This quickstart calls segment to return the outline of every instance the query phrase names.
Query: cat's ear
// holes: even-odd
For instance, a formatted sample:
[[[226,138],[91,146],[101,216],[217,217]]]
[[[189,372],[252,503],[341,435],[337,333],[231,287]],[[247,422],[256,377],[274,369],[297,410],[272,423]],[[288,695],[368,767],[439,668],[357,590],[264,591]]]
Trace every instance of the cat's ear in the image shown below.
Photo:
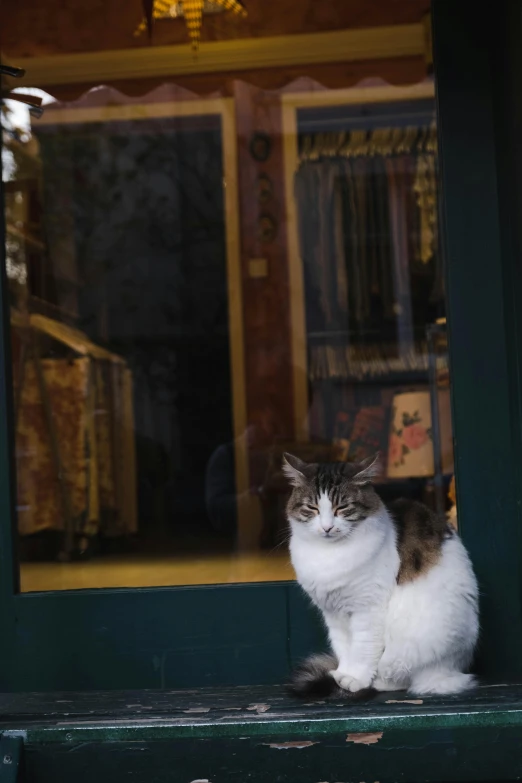
[[[353,476],[352,481],[359,485],[369,484],[373,479],[381,474],[381,465],[380,454],[378,451],[377,453],[361,461],[358,465],[359,471]]]
[[[306,467],[306,463],[294,456],[288,453],[284,453],[282,467],[283,472],[293,486],[298,486],[303,485],[306,481],[306,479],[304,471]]]

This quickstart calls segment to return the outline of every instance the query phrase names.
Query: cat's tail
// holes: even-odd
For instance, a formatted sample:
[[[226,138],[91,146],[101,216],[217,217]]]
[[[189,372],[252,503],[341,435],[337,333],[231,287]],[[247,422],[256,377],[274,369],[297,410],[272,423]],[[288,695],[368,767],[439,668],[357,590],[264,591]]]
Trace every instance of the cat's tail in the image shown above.
[[[288,685],[288,689],[292,695],[300,697],[324,697],[332,695],[340,690],[335,680],[330,672],[338,667],[337,659],[333,655],[324,653],[322,654],[315,654],[300,663],[292,674]]]
[[[366,700],[375,696],[377,692],[370,688],[353,693],[344,690],[339,687],[330,672],[338,667],[338,660],[331,654],[314,654],[299,664],[292,674],[288,687],[290,694],[302,698],[323,698],[331,696],[336,696],[352,700]]]

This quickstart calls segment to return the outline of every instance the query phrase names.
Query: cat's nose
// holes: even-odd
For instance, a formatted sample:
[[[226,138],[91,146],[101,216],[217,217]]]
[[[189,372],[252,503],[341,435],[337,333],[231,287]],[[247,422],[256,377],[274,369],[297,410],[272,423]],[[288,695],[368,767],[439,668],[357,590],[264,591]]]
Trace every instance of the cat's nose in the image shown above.
[[[333,528],[334,526],[334,524],[330,522],[322,522],[321,526],[322,526],[323,531],[328,534]]]

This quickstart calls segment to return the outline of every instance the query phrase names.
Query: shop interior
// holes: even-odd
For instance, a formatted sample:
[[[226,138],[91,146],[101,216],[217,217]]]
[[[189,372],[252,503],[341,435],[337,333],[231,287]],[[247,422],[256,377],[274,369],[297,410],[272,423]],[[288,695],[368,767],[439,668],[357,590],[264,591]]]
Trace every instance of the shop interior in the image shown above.
[[[356,461],[379,451],[383,473],[376,486],[384,501],[403,496],[421,499],[457,526],[445,311],[444,260],[439,225],[436,112],[426,16],[429,3],[344,3],[304,3],[247,1],[227,10],[206,2],[197,32],[188,25],[182,3],[156,4],[151,41],[139,0],[119,18],[120,0],[111,0],[110,26],[99,19],[97,40],[71,30],[74,0],[61,28],[46,36],[37,27],[21,37],[15,8],[4,56],[11,62],[97,52],[102,63],[108,52],[169,46],[204,57],[205,47],[270,36],[328,36],[341,27],[354,33],[409,28],[418,38],[418,51],[386,56],[373,54],[343,63],[310,61],[288,67],[234,68],[162,77],[39,85],[30,74],[2,105],[7,277],[10,305],[13,436],[21,591],[292,580],[284,509],[288,489],[280,469],[285,450],[308,461]],[[15,99],[22,92],[42,101],[43,113]]]

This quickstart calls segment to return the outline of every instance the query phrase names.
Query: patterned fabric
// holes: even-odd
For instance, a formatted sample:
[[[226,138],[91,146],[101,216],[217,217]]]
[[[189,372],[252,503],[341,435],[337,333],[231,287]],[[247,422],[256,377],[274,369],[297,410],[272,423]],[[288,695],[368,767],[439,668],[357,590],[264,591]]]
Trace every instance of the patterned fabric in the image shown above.
[[[25,375],[20,400],[16,438],[16,456],[18,499],[18,522],[20,533],[24,535],[48,529],[64,530],[64,509],[61,501],[59,480],[53,458],[51,440],[34,362],[28,361],[25,368]],[[42,360],[41,365],[54,426],[54,431],[61,460],[64,486],[69,498],[72,515],[77,529],[81,529],[85,522],[88,499],[88,455],[85,448],[85,438],[88,418],[87,403],[90,359],[82,358],[71,361],[63,360]]]
[[[43,396],[33,358],[26,360],[17,418],[16,451],[18,495],[18,524],[21,535],[29,535],[44,530],[64,530],[67,512],[64,497],[65,492],[76,532],[91,536],[100,532],[110,537],[137,531],[134,429],[132,398],[132,376],[126,365],[84,357],[72,360],[60,359],[43,359],[41,365],[45,389]],[[61,465],[61,484],[53,451],[53,437],[56,443]],[[44,399],[48,399],[52,422],[51,426],[46,415]]]

